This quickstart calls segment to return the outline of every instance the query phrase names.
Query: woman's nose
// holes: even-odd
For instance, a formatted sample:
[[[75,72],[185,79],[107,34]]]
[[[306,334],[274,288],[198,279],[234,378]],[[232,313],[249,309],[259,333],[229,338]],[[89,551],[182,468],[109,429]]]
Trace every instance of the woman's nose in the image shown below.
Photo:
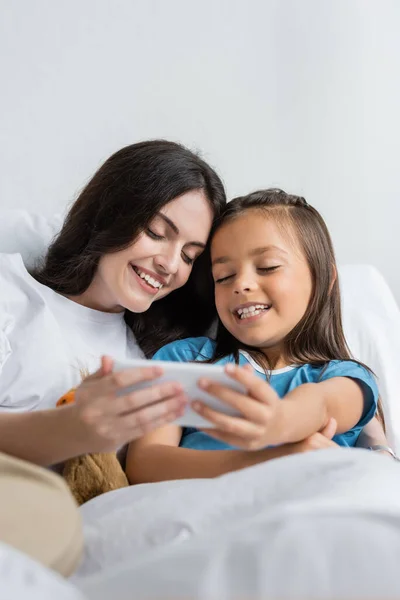
[[[170,252],[166,252],[157,256],[155,261],[158,267],[167,275],[173,275],[177,273],[179,266],[180,256],[178,251],[172,251]]]

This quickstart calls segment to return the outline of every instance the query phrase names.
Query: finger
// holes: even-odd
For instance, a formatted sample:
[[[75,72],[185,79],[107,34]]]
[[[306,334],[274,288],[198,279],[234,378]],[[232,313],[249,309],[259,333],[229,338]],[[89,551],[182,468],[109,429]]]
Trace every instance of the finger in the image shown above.
[[[114,361],[108,356],[102,356],[101,360],[101,364],[102,372],[104,376],[109,374],[113,371]]]
[[[248,420],[255,423],[264,423],[269,416],[265,414],[268,407],[264,404],[246,395],[240,393],[230,388],[202,378],[198,383],[198,386],[209,394],[217,398],[227,405],[231,407]]]
[[[247,369],[242,368],[232,364],[225,365],[225,371],[229,377],[243,385],[249,393],[249,395],[258,401],[266,404],[270,403],[274,403],[280,398],[269,384]]]
[[[157,429],[166,425],[172,423],[184,415],[186,406],[182,406],[177,410],[173,410],[158,418],[151,420],[148,424],[143,426],[141,430],[145,433],[149,433],[147,432]]]
[[[127,369],[109,374],[104,376],[100,376],[101,382],[99,380],[99,376],[88,378],[85,383],[89,392],[96,389],[96,397],[104,396],[117,393],[124,389],[143,382],[155,380],[161,376],[163,372],[160,367],[151,366],[150,367]]]
[[[107,374],[111,372],[113,367],[113,359],[110,357],[106,356],[102,356],[101,359],[101,364],[99,368],[96,372],[89,375],[89,376],[85,377],[85,381],[92,381],[97,380],[103,377]],[[111,369],[110,367],[111,364]]]
[[[330,440],[333,438],[336,432],[337,426],[337,421],[333,418],[331,417],[328,422],[326,426],[320,431],[321,435],[322,435]]]
[[[112,410],[115,414],[125,414],[139,411],[145,407],[154,404],[164,402],[172,398],[180,398],[187,403],[187,399],[185,395],[184,397],[182,385],[178,383],[167,382],[169,383],[157,384],[150,387],[132,392],[126,395],[120,396],[115,399],[114,398]]]
[[[215,425],[215,427],[225,433],[228,433],[244,439],[252,439],[261,435],[262,431],[258,425],[247,420],[237,417],[233,417],[214,410],[201,402],[196,401],[192,403],[192,407],[195,411],[197,413],[207,420]]]
[[[179,396],[153,405],[136,412],[120,417],[123,422],[126,439],[132,440],[157,427],[161,426],[167,422],[170,422],[181,416],[185,409],[185,405]]]

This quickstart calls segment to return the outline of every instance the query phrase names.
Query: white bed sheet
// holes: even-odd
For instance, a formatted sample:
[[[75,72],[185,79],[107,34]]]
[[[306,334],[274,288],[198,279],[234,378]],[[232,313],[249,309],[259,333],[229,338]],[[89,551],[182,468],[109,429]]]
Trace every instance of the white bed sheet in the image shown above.
[[[400,597],[400,580],[398,576],[398,558],[400,554],[400,464],[386,457],[363,450],[331,449],[279,459],[215,479],[172,482],[125,488],[98,498],[81,507],[85,525],[86,557],[73,581],[93,600],[140,598],[177,598],[232,600],[242,598],[341,598]]]
[[[71,583],[67,581],[60,575],[48,569],[28,556],[5,544],[0,541],[0,600],[85,600],[83,594]]]

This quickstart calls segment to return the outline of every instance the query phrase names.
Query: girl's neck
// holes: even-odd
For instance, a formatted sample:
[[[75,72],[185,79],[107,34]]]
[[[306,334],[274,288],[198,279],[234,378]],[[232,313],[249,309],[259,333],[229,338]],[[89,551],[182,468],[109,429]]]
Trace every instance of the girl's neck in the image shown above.
[[[269,370],[275,370],[283,368],[289,366],[288,362],[281,347],[275,348],[269,348],[265,349],[261,348],[259,349],[266,358],[268,365]]]

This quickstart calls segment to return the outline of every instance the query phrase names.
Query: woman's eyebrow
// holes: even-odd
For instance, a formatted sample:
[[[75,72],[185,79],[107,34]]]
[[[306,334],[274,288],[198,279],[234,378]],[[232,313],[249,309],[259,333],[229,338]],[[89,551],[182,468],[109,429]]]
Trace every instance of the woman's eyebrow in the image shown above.
[[[270,246],[266,246],[253,249],[249,254],[251,257],[260,255],[272,250],[277,251],[282,254],[287,254],[287,252],[281,248],[277,246],[273,245],[268,245]],[[219,264],[223,264],[233,260],[233,259],[228,256],[222,256],[218,257],[212,261],[212,266]]]
[[[173,231],[178,236],[180,232],[179,229],[173,221],[163,213],[159,212],[158,215]],[[195,246],[204,249],[206,245],[205,243],[197,241],[193,241],[186,244],[188,245]]]
[[[163,214],[164,213],[159,212],[158,215],[158,216],[162,218],[167,225],[173,230],[176,235],[180,235],[178,234],[180,233],[178,228],[175,224],[170,218]]]

